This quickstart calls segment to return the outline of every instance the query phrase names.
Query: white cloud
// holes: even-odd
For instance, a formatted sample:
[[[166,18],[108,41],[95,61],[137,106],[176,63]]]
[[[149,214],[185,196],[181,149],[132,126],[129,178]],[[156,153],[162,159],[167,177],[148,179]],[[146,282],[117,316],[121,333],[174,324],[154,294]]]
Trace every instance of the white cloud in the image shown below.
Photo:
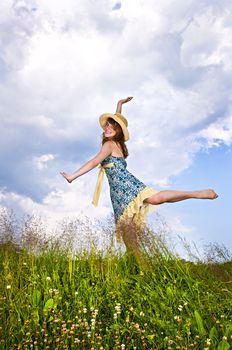
[[[194,19],[183,34],[183,43],[181,52],[183,64],[187,66],[200,67],[204,67],[216,65],[222,65],[226,71],[230,71],[232,67],[230,58],[232,54],[232,42],[231,13],[229,8],[224,8],[219,16],[217,11],[213,11],[210,7],[205,11],[194,17]]]
[[[200,137],[202,137],[207,140],[207,146],[210,147],[215,146],[219,146],[224,143],[225,145],[230,146],[232,143],[232,115],[230,115],[226,118],[220,119],[206,128],[202,130],[199,134]]]
[[[2,189],[0,192],[0,207],[13,209],[17,215],[21,215],[25,214],[45,217],[52,227],[55,227],[58,222],[67,217],[72,218],[78,218],[86,216],[92,219],[103,219],[111,213],[111,209],[108,207],[109,201],[105,192],[101,194],[99,207],[95,208],[92,204],[92,199],[94,187],[93,185],[94,181],[91,181],[90,186],[87,182],[80,180],[75,184],[70,185],[66,184],[60,175],[61,181],[57,178],[50,181],[53,187],[48,195],[44,197],[41,203],[32,200],[30,197]],[[55,186],[59,183],[59,187]],[[85,190],[89,188],[89,191]]]
[[[47,168],[47,162],[48,162],[55,159],[55,156],[52,154],[46,154],[42,155],[38,157],[34,157],[34,161],[36,165],[36,167],[40,170]]]

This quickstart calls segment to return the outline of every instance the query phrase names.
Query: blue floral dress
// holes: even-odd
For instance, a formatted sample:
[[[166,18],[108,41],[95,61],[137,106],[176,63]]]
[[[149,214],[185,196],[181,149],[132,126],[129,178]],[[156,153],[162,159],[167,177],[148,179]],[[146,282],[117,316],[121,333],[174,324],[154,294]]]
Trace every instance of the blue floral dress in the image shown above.
[[[110,189],[110,193],[115,219],[116,225],[122,220],[129,218],[135,218],[140,221],[144,221],[145,216],[151,211],[158,207],[154,205],[144,204],[143,201],[157,192],[157,191],[153,189],[148,187],[134,176],[126,169],[127,165],[126,160],[122,157],[109,156],[102,161],[101,166],[105,171],[109,183]]]

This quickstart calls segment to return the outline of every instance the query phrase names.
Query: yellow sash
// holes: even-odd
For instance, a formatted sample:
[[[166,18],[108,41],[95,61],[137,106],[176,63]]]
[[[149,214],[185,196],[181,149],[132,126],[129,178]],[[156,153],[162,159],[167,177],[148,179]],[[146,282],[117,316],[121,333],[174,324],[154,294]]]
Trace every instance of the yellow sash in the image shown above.
[[[100,164],[99,169],[98,177],[96,185],[94,194],[92,203],[93,203],[94,206],[97,206],[98,204],[99,199],[103,183],[104,173],[105,173],[105,169],[108,168],[112,167],[115,164],[111,163],[108,163],[108,164],[101,166]]]

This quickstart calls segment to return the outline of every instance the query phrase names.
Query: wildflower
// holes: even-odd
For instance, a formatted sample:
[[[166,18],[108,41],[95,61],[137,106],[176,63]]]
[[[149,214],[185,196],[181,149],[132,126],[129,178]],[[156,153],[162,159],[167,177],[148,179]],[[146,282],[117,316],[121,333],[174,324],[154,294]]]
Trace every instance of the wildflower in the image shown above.
[[[145,316],[145,314],[141,311],[139,315],[141,316]]]
[[[222,340],[226,341],[228,339],[226,338],[228,337],[224,336],[223,335]]]
[[[176,323],[181,323],[182,320],[181,319],[179,316],[174,316],[174,319],[178,322]]]
[[[181,312],[183,310],[183,306],[181,305],[179,305],[178,310]]]
[[[51,277],[49,276],[47,276],[46,279],[47,281],[51,281]]]
[[[117,319],[117,313],[114,313],[114,319]]]
[[[78,295],[78,292],[77,291],[73,294]]]
[[[124,350],[125,348],[125,344],[121,344],[121,349]]]
[[[6,288],[6,289],[10,289],[11,287],[11,285],[7,285]]]
[[[212,339],[208,338],[206,340],[206,345],[211,345],[211,340]]]
[[[83,308],[83,312],[86,313],[87,313],[87,308]]]
[[[118,303],[115,307],[116,312],[117,314],[121,314],[121,305]]]

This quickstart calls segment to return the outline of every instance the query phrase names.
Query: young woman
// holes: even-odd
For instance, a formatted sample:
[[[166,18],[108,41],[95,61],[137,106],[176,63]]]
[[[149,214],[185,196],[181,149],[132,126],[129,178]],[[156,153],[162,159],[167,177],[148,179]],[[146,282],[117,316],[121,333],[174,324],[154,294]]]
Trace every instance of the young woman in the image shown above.
[[[101,164],[93,200],[93,205],[97,205],[101,189],[103,177],[105,172],[109,182],[111,199],[117,228],[122,227],[123,223],[128,222],[143,222],[146,215],[150,210],[155,208],[160,204],[167,202],[176,202],[192,198],[203,199],[213,199],[217,198],[217,194],[212,189],[208,189],[195,191],[177,191],[171,190],[157,191],[145,185],[130,173],[126,168],[127,165],[125,159],[128,155],[128,151],[125,143],[129,138],[128,128],[128,123],[125,117],[121,114],[122,110],[122,105],[132,100],[132,97],[128,97],[118,102],[115,114],[105,113],[100,116],[100,124],[103,129],[102,146],[100,152],[92,159],[85,164],[71,175],[61,172],[61,174],[69,183],[88,172],[100,164]],[[119,230],[115,230],[120,233],[127,247],[133,250],[138,248],[138,243],[135,235],[124,232],[124,234]]]

